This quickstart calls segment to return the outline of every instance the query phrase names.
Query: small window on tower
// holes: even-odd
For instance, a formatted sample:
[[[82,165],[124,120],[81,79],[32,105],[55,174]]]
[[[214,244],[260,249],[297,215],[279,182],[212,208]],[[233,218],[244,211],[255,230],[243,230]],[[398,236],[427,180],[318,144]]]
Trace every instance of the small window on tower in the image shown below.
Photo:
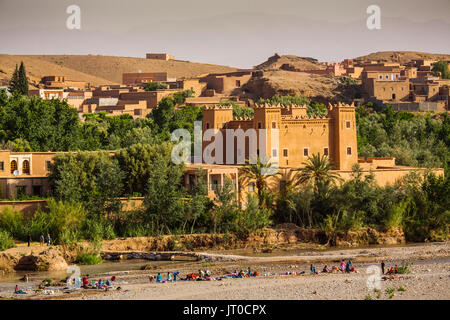
[[[272,128],[276,128],[276,123],[274,120],[272,123]]]
[[[209,122],[206,122],[206,129],[209,129],[210,127],[210,126]]]
[[[305,157],[309,156],[309,148],[304,148],[303,151],[303,153]]]
[[[346,128],[349,129],[351,128],[351,121],[346,121]]]
[[[288,149],[283,149],[283,157],[288,157]]]
[[[352,153],[352,148],[351,147],[347,147],[347,155],[351,155]]]
[[[328,147],[325,147],[324,146],[323,151],[324,156],[328,156],[329,155],[329,151]]]
[[[261,129],[262,125],[261,122],[258,122],[257,128],[260,129]]]

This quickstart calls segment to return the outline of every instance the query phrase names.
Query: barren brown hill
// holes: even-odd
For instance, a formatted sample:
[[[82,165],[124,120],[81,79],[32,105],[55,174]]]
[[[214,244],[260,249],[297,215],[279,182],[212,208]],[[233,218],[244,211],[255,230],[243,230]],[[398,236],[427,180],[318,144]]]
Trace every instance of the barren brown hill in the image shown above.
[[[0,82],[6,83],[9,82],[16,65],[20,65],[20,62],[23,61],[31,84],[39,82],[41,77],[48,75],[63,75],[68,77],[68,79],[73,80],[85,81],[89,82],[93,85],[106,84],[112,84],[115,82],[90,74],[84,73],[66,66],[57,64],[33,57],[34,56],[21,56],[0,54]]]
[[[246,84],[244,89],[256,100],[259,98],[271,98],[274,94],[285,95],[296,95],[301,94],[315,101],[326,103],[327,102],[350,102],[357,91],[357,87],[347,86],[338,78],[316,75],[300,72],[293,72],[281,70],[270,70],[266,71],[261,71],[256,75]]]
[[[254,67],[256,69],[261,70],[276,69],[280,69],[284,65],[288,65],[296,69],[304,70],[308,70],[325,69],[324,66],[320,65],[317,59],[306,57],[300,57],[293,55],[281,55],[276,54],[268,58],[268,60]]]
[[[122,83],[122,73],[133,72],[164,72],[168,72],[168,76],[172,78],[189,77],[197,76],[201,74],[227,72],[238,70],[235,68],[224,66],[176,60],[166,61],[141,58],[92,55],[33,55],[25,56],[44,62],[51,63],[58,66],[63,66],[87,74],[105,79],[111,82],[118,83]]]
[[[446,60],[446,61],[450,60],[450,54],[437,54],[421,52],[405,51],[385,51],[373,53],[355,58],[354,60],[359,62],[370,61],[370,60],[384,62],[388,62],[405,63],[414,60],[418,59],[433,60]]]

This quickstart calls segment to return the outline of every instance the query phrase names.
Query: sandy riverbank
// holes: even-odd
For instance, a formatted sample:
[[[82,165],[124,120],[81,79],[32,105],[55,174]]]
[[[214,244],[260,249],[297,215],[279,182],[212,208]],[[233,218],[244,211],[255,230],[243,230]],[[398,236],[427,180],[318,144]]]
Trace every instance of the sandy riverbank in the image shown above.
[[[282,255],[264,256],[234,256],[240,258],[208,263],[192,261],[178,262],[167,265],[151,265],[153,269],[144,271],[139,270],[105,271],[91,276],[91,279],[107,278],[115,275],[118,279],[114,284],[114,289],[108,292],[93,290],[82,290],[66,293],[56,286],[55,295],[45,296],[33,293],[31,289],[38,284],[32,282],[22,285],[25,289],[29,288],[30,294],[20,296],[12,294],[14,282],[0,283],[0,296],[4,298],[29,299],[109,299],[117,300],[140,299],[290,299],[364,299],[369,295],[375,299],[389,299],[390,295],[384,292],[390,289],[396,290],[392,299],[450,299],[450,243],[441,243],[388,247],[344,249],[295,253],[287,251]],[[249,265],[260,273],[261,277],[238,279],[225,279],[221,281],[196,281],[159,284],[149,282],[148,277],[159,272],[164,276],[169,272],[179,271],[183,275],[206,267],[211,271],[213,276],[220,276],[238,269],[247,269]],[[366,272],[368,265],[377,264],[382,260],[389,266],[407,261],[412,262],[411,273],[404,278],[399,277],[394,280],[381,281],[382,290],[379,294],[368,289],[366,281],[369,276]],[[354,265],[359,272],[349,274],[283,275],[287,272],[298,273],[309,270],[309,264],[314,263],[319,271],[325,263],[329,266],[336,265],[342,259],[352,259]],[[121,287],[120,292],[115,289]]]
[[[278,276],[236,279],[230,279],[222,281],[206,281],[184,282],[165,284],[127,284],[122,286],[123,291],[96,295],[76,297],[79,299],[88,300],[111,299],[115,300],[146,299],[162,300],[183,299],[203,300],[214,299],[232,300],[273,299],[289,300],[306,299],[333,299],[358,300],[365,299],[368,294],[376,300],[378,293],[368,289],[366,283],[368,275],[364,272],[348,274],[328,274],[289,276]],[[392,299],[450,299],[450,263],[430,263],[414,266],[411,273],[407,279],[388,280],[382,281],[379,299],[389,299],[390,295],[385,292],[391,288],[395,289],[395,294]],[[406,291],[399,291],[402,287]]]

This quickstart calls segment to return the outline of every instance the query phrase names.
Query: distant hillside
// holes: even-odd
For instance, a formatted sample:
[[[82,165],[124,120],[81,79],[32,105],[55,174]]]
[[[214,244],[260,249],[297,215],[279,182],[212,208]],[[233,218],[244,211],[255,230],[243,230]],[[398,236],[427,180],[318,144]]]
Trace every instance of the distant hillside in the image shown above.
[[[293,68],[305,70],[310,69],[314,70],[319,69],[324,69],[324,66],[320,65],[317,59],[306,57],[300,57],[293,55],[281,55],[276,54],[268,58],[268,60],[254,67],[256,69],[261,70],[276,69],[280,69],[281,66],[285,64],[292,66]]]
[[[433,60],[450,60],[450,54],[437,54],[421,52],[405,51],[385,51],[381,52],[372,53],[367,55],[354,58],[354,61],[362,62],[371,60],[385,62],[391,62],[404,63],[409,61],[418,59]]]
[[[71,80],[87,81],[94,85],[105,84],[113,84],[114,82],[94,75],[81,72],[63,65],[60,65],[42,60],[31,56],[24,56],[6,55],[0,54],[0,82],[8,83],[16,66],[16,64],[20,66],[20,62],[23,61],[31,84],[39,82],[42,76],[49,75],[65,75]]]
[[[235,71],[236,68],[224,66],[183,61],[164,61],[141,58],[120,57],[93,55],[0,55],[0,80],[9,81],[16,64],[20,64],[23,60],[31,81],[39,81],[42,76],[49,75],[65,75],[71,80],[89,81],[92,85],[109,84],[118,84],[122,82],[122,73],[143,71],[141,72],[168,72],[168,77],[191,77],[207,73],[218,73],[222,72]]]
[[[207,73],[235,71],[237,69],[230,67],[217,65],[175,60],[167,61],[141,58],[106,56],[95,55],[37,55],[33,56],[28,56],[40,60],[62,66],[88,74],[100,77],[109,81],[117,83],[121,83],[122,79],[122,73],[142,71],[140,72],[168,72],[168,77],[191,77]]]

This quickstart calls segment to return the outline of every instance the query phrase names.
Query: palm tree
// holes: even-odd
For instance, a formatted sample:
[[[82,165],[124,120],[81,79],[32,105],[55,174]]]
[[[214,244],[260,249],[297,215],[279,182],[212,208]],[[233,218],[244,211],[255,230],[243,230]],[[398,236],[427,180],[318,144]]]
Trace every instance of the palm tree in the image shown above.
[[[243,180],[248,182],[251,181],[255,181],[255,185],[258,196],[261,205],[264,197],[264,189],[267,188],[267,179],[271,176],[275,176],[279,175],[278,169],[276,172],[273,172],[274,168],[272,168],[272,163],[269,161],[264,161],[262,162],[259,156],[257,156],[256,163],[252,164],[249,163],[249,160],[246,160],[247,164],[240,168],[240,176]]]
[[[301,171],[298,176],[298,184],[306,184],[310,183],[314,186],[316,193],[318,190],[320,185],[322,185],[325,183],[335,183],[343,180],[338,173],[331,172],[333,165],[327,156],[322,156],[318,153],[311,156],[313,157],[308,157],[308,160],[304,163],[305,167],[297,170]]]

